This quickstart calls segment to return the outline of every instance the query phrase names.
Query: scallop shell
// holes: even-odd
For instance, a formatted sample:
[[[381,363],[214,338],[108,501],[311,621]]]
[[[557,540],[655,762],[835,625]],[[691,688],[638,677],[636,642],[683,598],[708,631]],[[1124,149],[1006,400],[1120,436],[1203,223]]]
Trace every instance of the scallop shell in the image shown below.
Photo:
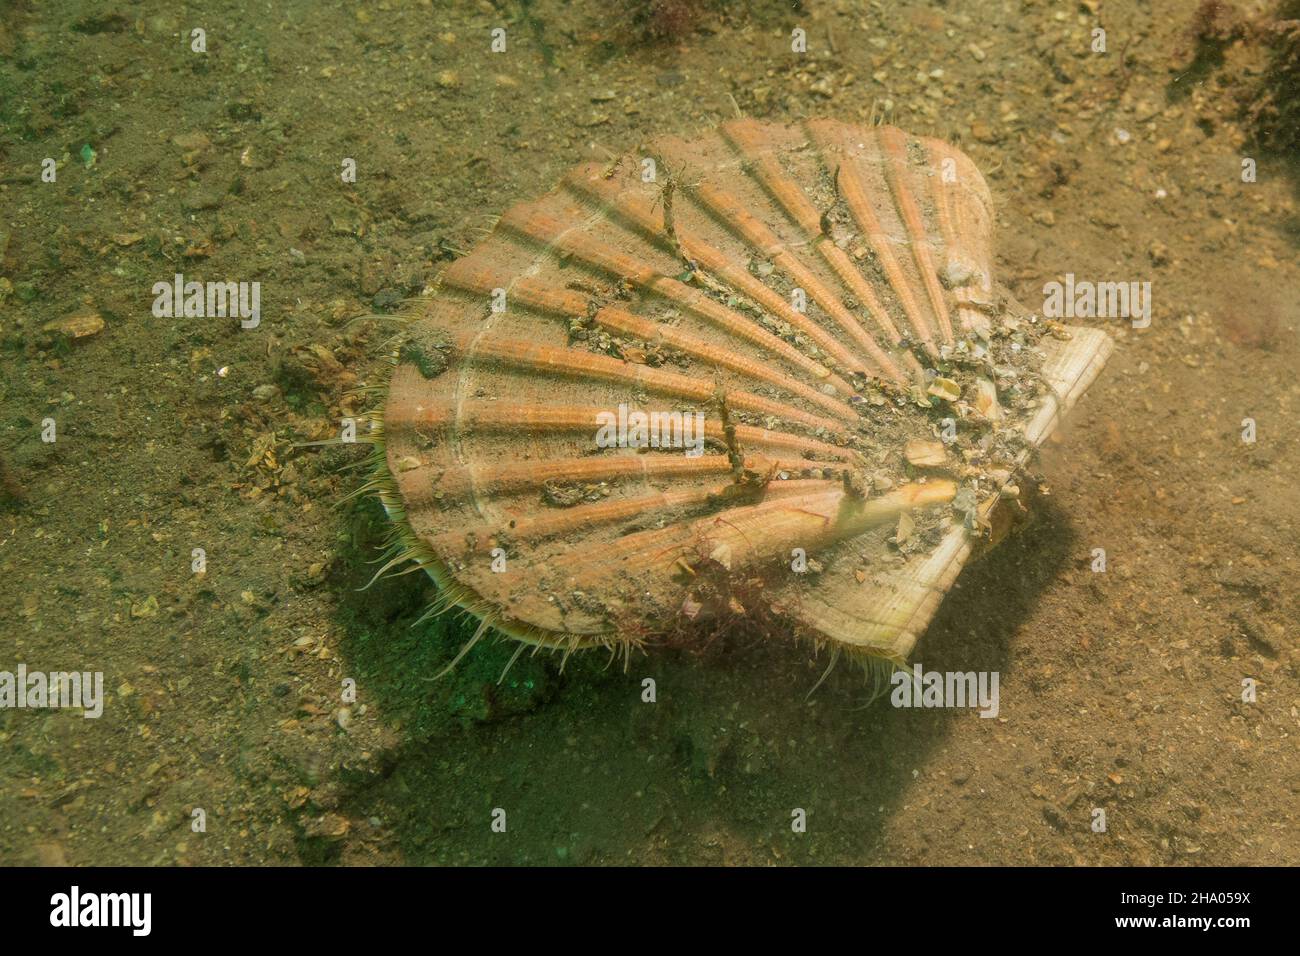
[[[869,657],[902,663],[990,524],[1028,458],[1097,376],[1113,345],[1098,329],[1046,327],[993,282],[991,252],[992,200],[970,159],[949,144],[887,127],[869,128],[820,119],[789,127],[739,119],[691,140],[666,136],[619,160],[578,166],[551,193],[506,211],[487,238],[448,268],[405,332],[375,440],[383,453],[376,485],[401,538],[392,563],[412,558],[437,580],[444,604],[465,607],[520,641],[569,649],[599,645],[625,649],[746,616]]]

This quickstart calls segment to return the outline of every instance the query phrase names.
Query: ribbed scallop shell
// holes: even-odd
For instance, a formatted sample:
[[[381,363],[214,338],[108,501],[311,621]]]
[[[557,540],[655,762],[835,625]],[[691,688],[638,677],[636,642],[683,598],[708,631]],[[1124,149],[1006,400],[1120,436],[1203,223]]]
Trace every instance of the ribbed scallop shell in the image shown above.
[[[506,211],[489,237],[444,271],[437,294],[413,318],[392,377],[382,423],[382,497],[412,556],[444,587],[445,598],[522,640],[554,646],[629,645],[725,615],[777,616],[793,629],[868,655],[903,662],[982,533],[1003,488],[1098,373],[1112,345],[1097,329],[1046,330],[993,283],[991,255],[992,204],[985,182],[967,157],[944,142],[820,119],[789,128],[740,119],[693,139],[663,137],[616,162],[578,166],[549,195]],[[622,404],[630,412],[703,414],[705,447],[695,458],[680,447],[598,447],[599,425]],[[957,439],[941,441],[949,420]]]

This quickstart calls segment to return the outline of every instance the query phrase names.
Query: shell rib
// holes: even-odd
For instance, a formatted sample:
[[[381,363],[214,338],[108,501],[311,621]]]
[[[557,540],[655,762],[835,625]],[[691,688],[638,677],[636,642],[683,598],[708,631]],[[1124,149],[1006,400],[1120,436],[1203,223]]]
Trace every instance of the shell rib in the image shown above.
[[[406,550],[457,603],[522,641],[556,647],[633,646],[729,616],[775,613],[793,629],[867,656],[903,662],[963,565],[1006,485],[1096,377],[1112,347],[1107,335],[1092,329],[1048,330],[995,286],[991,270],[991,195],[974,165],[952,146],[887,127],[865,128],[821,119],[791,128],[741,119],[694,138],[662,137],[614,163],[576,167],[552,193],[509,209],[484,241],[444,271],[436,294],[413,315],[394,369],[378,436],[384,450],[378,485]],[[638,430],[639,414],[656,427],[657,442]],[[918,441],[931,451],[907,460]]]

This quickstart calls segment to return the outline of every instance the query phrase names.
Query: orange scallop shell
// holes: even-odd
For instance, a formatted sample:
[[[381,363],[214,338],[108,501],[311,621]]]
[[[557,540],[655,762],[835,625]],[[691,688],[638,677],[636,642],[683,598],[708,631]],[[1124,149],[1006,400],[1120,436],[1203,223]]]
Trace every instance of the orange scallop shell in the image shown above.
[[[663,137],[614,162],[578,166],[550,194],[507,210],[486,240],[446,269],[435,295],[413,315],[390,384],[382,419],[381,495],[402,536],[402,557],[418,560],[453,602],[521,640],[555,647],[629,647],[735,615],[786,622],[791,629],[872,658],[903,662],[1030,455],[1095,378],[1112,347],[1104,332],[1083,328],[1046,330],[994,284],[991,253],[992,202],[985,181],[965,154],[941,141],[821,119],[788,127],[740,119],[690,139]]]

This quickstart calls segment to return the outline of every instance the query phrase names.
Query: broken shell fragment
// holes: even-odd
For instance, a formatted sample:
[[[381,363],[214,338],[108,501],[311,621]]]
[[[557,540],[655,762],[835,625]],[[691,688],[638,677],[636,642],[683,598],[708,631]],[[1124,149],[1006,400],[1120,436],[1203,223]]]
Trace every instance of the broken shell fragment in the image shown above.
[[[961,389],[957,382],[945,377],[937,377],[930,383],[927,393],[949,402],[955,402],[961,397]]]
[[[732,567],[732,550],[730,544],[724,541],[717,546],[709,555],[709,558],[726,570],[730,571]]]
[[[988,378],[978,377],[975,382],[975,393],[973,404],[976,410],[986,419],[991,422],[999,422],[1002,418],[1002,410],[998,401],[996,387]]]
[[[719,616],[779,616],[792,631],[872,661],[904,662],[970,554],[1002,492],[1101,370],[1112,344],[1100,330],[1073,328],[1068,341],[1047,333],[992,278],[992,197],[971,160],[946,142],[826,120],[783,126],[738,119],[693,137],[662,136],[616,162],[579,165],[549,194],[506,210],[484,241],[443,271],[431,295],[413,305],[373,439],[378,450],[375,486],[398,537],[390,565],[413,559],[437,581],[443,606],[459,605],[518,640],[568,651],[598,645],[627,652],[683,627],[717,628]],[[963,395],[955,436],[934,441],[938,418]],[[958,484],[935,469],[951,469],[974,506],[954,515]],[[977,375],[978,368],[998,369],[996,382]],[[986,480],[994,467],[1006,471],[1006,481]]]
[[[948,461],[946,450],[941,442],[932,440],[920,439],[912,439],[907,442],[904,449],[904,456],[909,464],[922,468],[935,468],[944,466]]]
[[[103,330],[105,326],[104,320],[98,312],[80,312],[55,320],[45,323],[42,327],[43,331],[64,335],[74,340],[88,337],[96,334]]]
[[[915,522],[908,511],[900,514],[894,537],[894,543],[899,546],[903,545],[911,536],[915,528]]]

